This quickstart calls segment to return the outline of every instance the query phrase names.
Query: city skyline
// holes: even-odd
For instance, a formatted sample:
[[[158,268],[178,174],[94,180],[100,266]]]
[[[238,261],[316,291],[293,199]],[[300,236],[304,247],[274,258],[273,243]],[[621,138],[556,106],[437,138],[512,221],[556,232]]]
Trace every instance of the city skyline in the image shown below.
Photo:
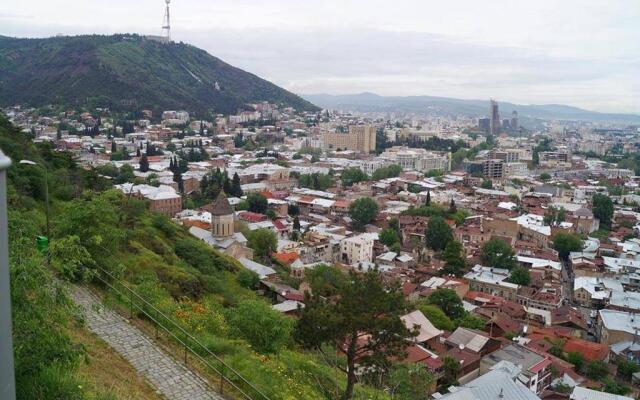
[[[640,113],[640,78],[636,72],[640,63],[640,28],[634,25],[640,14],[633,1],[610,2],[605,9],[596,2],[564,2],[558,5],[551,2],[494,2],[490,5],[464,1],[429,6],[405,0],[392,9],[382,2],[365,4],[359,1],[300,4],[284,0],[263,4],[247,1],[204,4],[190,0],[172,2],[172,35],[174,40],[191,43],[230,63],[300,94],[322,93],[341,94],[369,91],[382,95],[428,95],[470,99],[495,99],[524,104],[566,104],[600,112]],[[144,34],[160,34],[165,2],[146,0],[130,4],[118,1],[107,4],[90,1],[77,4],[67,1],[42,2],[32,1],[0,6],[1,35],[39,37],[66,34],[133,32]]]

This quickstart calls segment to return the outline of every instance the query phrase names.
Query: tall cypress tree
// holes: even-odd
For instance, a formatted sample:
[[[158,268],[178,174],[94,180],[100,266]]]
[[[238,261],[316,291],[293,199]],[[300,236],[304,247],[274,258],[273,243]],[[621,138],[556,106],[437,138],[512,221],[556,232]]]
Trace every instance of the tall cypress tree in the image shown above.
[[[141,172],[145,172],[149,171],[149,163],[148,159],[146,155],[143,155],[140,159],[139,163],[139,167]]]
[[[231,191],[234,197],[242,197],[243,195],[243,191],[241,187],[241,184],[239,176],[236,171],[232,179]]]

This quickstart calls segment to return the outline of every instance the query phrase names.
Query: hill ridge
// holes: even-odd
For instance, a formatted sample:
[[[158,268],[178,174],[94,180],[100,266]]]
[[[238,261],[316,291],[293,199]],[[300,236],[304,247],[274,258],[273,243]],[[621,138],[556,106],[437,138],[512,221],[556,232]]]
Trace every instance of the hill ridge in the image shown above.
[[[351,94],[333,95],[324,93],[314,94],[303,94],[302,97],[322,107],[339,108],[363,112],[388,112],[401,111],[412,112],[423,111],[428,107],[444,113],[457,114],[465,114],[475,116],[487,116],[489,109],[489,99],[484,100],[474,99],[460,99],[449,97],[421,95],[403,96],[384,96],[371,92],[364,92]],[[605,113],[587,110],[574,106],[559,104],[518,104],[498,100],[501,112],[505,118],[510,116],[511,112],[517,110],[520,116],[544,119],[578,119],[590,121],[614,121],[640,124],[640,115],[619,113]]]
[[[0,36],[0,106],[20,104],[34,106],[55,105],[122,108],[147,108],[155,110],[180,109],[203,114],[212,111],[218,113],[234,113],[248,103],[266,101],[303,110],[318,110],[313,104],[290,92],[249,72],[233,66],[195,46],[180,42],[163,43],[135,34],[117,34],[113,35],[86,35],[43,38],[17,38]]]

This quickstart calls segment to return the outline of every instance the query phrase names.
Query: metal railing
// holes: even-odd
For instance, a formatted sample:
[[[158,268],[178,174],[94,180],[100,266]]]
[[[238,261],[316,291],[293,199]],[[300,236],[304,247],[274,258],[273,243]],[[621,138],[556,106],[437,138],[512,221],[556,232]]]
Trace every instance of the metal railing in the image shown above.
[[[6,170],[11,166],[11,161],[0,149],[0,354],[3,354],[0,358],[0,398],[10,400],[16,399],[15,389],[13,348],[12,315],[10,289],[10,273],[8,255],[8,246],[7,205],[6,201],[7,197],[6,185],[7,179]]]
[[[183,361],[187,365],[189,353],[215,374],[219,376],[219,382],[217,392],[223,395],[225,382],[246,400],[271,400],[266,395],[234,369],[224,362],[222,358],[214,353],[179,325],[170,317],[163,313],[147,301],[125,283],[121,281],[106,270],[96,266],[99,273],[95,277],[121,297],[122,301],[128,302],[130,318],[139,313],[144,314],[148,320],[152,322],[155,327],[156,340],[161,329],[169,335],[183,347],[184,351]],[[213,365],[206,357],[213,359],[217,365]],[[100,273],[106,275],[101,277]]]

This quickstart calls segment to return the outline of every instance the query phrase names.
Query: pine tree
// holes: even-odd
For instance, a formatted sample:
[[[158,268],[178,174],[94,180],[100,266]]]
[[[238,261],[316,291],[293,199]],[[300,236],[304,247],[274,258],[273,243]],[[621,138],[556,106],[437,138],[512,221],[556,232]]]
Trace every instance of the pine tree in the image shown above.
[[[111,152],[113,153],[117,152],[117,147],[115,141],[112,141],[111,146]]]
[[[449,211],[450,214],[455,214],[457,212],[457,208],[455,203],[453,199],[453,197],[450,202]]]
[[[425,204],[428,205],[430,205],[431,201],[431,198],[430,191],[427,192],[426,200]]]
[[[175,165],[173,161],[173,158],[170,159],[169,170],[172,172],[174,172],[175,168]],[[205,177],[206,179],[206,176]]]
[[[294,216],[293,227],[294,231],[298,231],[299,232],[301,228],[300,223],[298,216],[296,216],[295,218]]]
[[[137,148],[136,151],[136,157],[141,157],[141,155],[140,148]]]
[[[62,136],[62,134],[60,126],[58,126],[57,129],[56,136],[57,140],[60,140]]]
[[[223,187],[223,191],[228,195],[233,195],[231,183],[228,177],[226,177],[224,178]]]
[[[232,179],[232,182],[231,189],[233,196],[238,197],[242,197],[243,195],[243,191],[241,187],[241,184],[239,176],[236,171]]]
[[[140,159],[139,164],[139,168],[141,172],[148,172],[149,170],[149,163],[148,159],[146,155],[143,155]]]
[[[200,135],[204,135],[204,127],[202,119],[200,122],[200,126],[199,133]]]

